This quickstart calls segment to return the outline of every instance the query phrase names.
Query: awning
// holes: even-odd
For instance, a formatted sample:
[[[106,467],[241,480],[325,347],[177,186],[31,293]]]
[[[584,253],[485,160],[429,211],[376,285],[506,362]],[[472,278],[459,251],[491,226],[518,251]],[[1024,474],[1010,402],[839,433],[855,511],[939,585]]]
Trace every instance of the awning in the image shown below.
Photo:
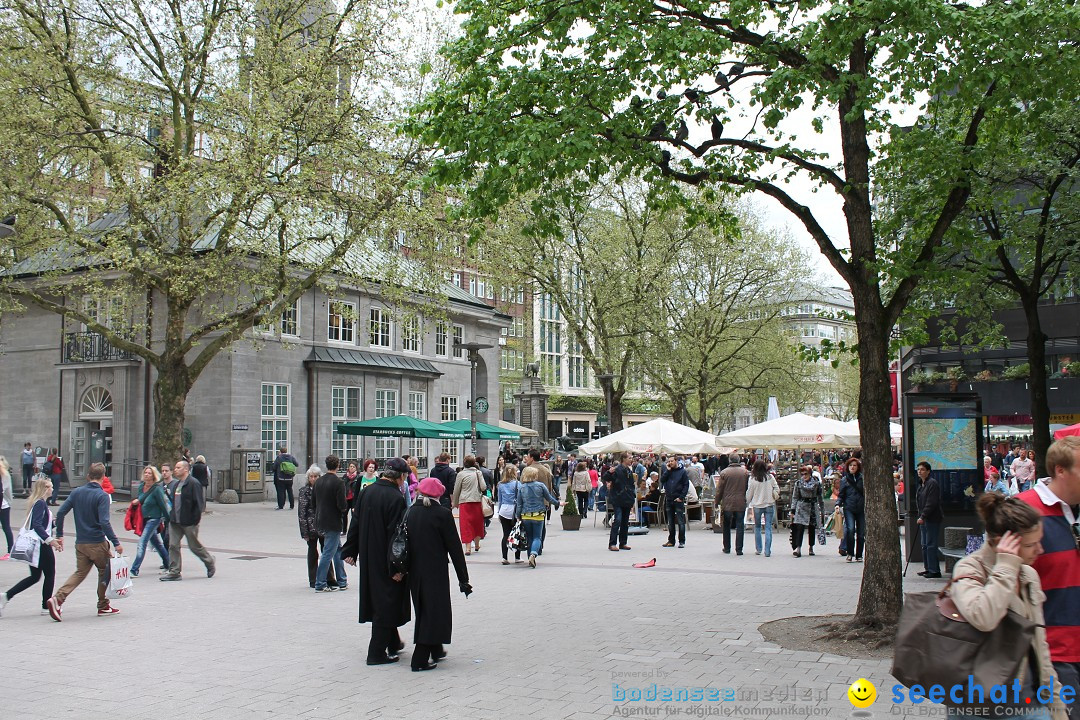
[[[382,353],[323,346],[314,346],[304,364],[322,364],[345,365],[369,368],[380,370],[430,375],[434,377],[444,374],[429,361],[414,357],[390,353]]]

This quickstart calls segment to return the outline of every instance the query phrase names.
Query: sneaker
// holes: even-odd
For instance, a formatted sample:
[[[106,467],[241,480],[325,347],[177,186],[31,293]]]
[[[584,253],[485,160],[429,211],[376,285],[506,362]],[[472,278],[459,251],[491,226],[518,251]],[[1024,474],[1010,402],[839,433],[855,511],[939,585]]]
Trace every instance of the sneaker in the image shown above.
[[[216,565],[217,564],[213,565],[207,569],[207,576],[208,578],[212,578],[215,576],[216,572]]]
[[[178,575],[167,574],[159,578],[159,581],[165,582],[178,581],[182,580],[181,575],[177,574]]]
[[[0,561],[6,561],[10,559],[10,555],[11,554],[7,553],[3,555],[0,555]]]
[[[40,615],[45,616],[49,615],[51,611],[47,608],[42,608],[40,611]]]
[[[139,571],[135,570],[130,570],[132,571],[129,571],[130,576],[133,577],[137,578],[139,575]]]
[[[854,561],[854,558],[851,556],[847,556],[846,558],[846,562],[850,563]]]
[[[536,566],[536,556],[537,555],[533,554],[529,556],[529,564],[531,568],[535,568]]]
[[[679,543],[677,547],[679,548],[683,548],[685,547],[685,543]]]
[[[340,585],[336,586],[338,591],[343,591],[347,590],[348,586],[347,584],[342,584],[344,585]]]
[[[314,591],[324,593],[333,592],[337,590],[337,586],[328,585],[321,588],[317,587]]]
[[[4,607],[8,602],[8,598],[6,593],[0,593],[0,616],[2,616],[2,612]]]
[[[666,548],[675,547],[675,544],[672,542],[666,542],[661,546]]]
[[[62,611],[60,603],[58,603],[55,597],[50,597],[46,602],[46,606],[50,615],[55,621],[60,622],[62,621]]]
[[[502,558],[502,565],[508,565],[510,564],[508,559],[504,558],[503,560]]]
[[[102,609],[98,609],[97,616],[104,616],[118,614],[120,610],[111,606]]]

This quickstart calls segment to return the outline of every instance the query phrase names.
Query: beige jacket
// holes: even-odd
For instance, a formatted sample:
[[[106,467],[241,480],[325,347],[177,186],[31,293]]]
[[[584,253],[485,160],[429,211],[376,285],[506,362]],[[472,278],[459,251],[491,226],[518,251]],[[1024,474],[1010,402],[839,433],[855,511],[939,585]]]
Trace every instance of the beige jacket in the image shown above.
[[[572,487],[574,492],[588,492],[592,490],[591,481],[591,477],[587,470],[573,473],[572,480]]]
[[[1051,678],[1054,690],[1054,702],[1049,706],[1053,720],[1065,720],[1067,712],[1060,700],[1061,685],[1052,666],[1046,636],[1042,605],[1046,597],[1042,590],[1038,574],[1032,567],[1022,564],[1018,556],[998,552],[985,543],[981,549],[957,562],[953,572],[953,578],[970,577],[953,581],[950,594],[959,611],[972,626],[981,631],[990,631],[1000,623],[1010,609],[1034,622],[1036,626],[1032,644],[1040,679],[1032,683],[1037,688],[1046,678]],[[1027,662],[1021,664],[1020,673],[1027,673]]]
[[[462,469],[457,475],[455,484],[451,499],[453,507],[458,507],[461,503],[476,502],[481,502],[482,494],[486,489],[486,484],[479,469],[470,467]]]

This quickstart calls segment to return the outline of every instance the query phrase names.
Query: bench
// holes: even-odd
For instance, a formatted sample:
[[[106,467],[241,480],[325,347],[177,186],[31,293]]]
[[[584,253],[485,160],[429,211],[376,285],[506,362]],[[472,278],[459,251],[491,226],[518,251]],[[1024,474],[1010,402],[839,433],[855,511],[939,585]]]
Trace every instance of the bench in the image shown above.
[[[966,548],[952,548],[938,547],[938,554],[944,558],[945,574],[951,573],[952,568],[957,560],[961,559],[967,555]]]

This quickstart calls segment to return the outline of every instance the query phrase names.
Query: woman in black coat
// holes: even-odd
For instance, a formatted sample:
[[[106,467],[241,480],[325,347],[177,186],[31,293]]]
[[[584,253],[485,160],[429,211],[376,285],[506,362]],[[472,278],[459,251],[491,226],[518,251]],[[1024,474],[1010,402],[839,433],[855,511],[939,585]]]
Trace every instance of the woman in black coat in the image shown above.
[[[372,622],[372,635],[368,650],[367,665],[380,665],[398,661],[398,651],[404,646],[396,629],[410,620],[409,597],[403,575],[391,575],[388,557],[390,540],[407,507],[399,486],[409,469],[401,458],[392,458],[387,464],[388,469],[381,477],[358,494],[353,518],[345,544],[340,551],[345,562],[359,567],[359,623]]]
[[[464,553],[458,537],[451,511],[438,502],[446,488],[435,478],[430,477],[420,482],[416,501],[406,515],[408,534],[408,582],[416,617],[414,628],[414,649],[411,666],[414,672],[435,669],[437,662],[447,657],[444,645],[451,642],[452,616],[447,560],[452,559],[459,583],[459,589],[468,597],[472,590],[469,580]]]

